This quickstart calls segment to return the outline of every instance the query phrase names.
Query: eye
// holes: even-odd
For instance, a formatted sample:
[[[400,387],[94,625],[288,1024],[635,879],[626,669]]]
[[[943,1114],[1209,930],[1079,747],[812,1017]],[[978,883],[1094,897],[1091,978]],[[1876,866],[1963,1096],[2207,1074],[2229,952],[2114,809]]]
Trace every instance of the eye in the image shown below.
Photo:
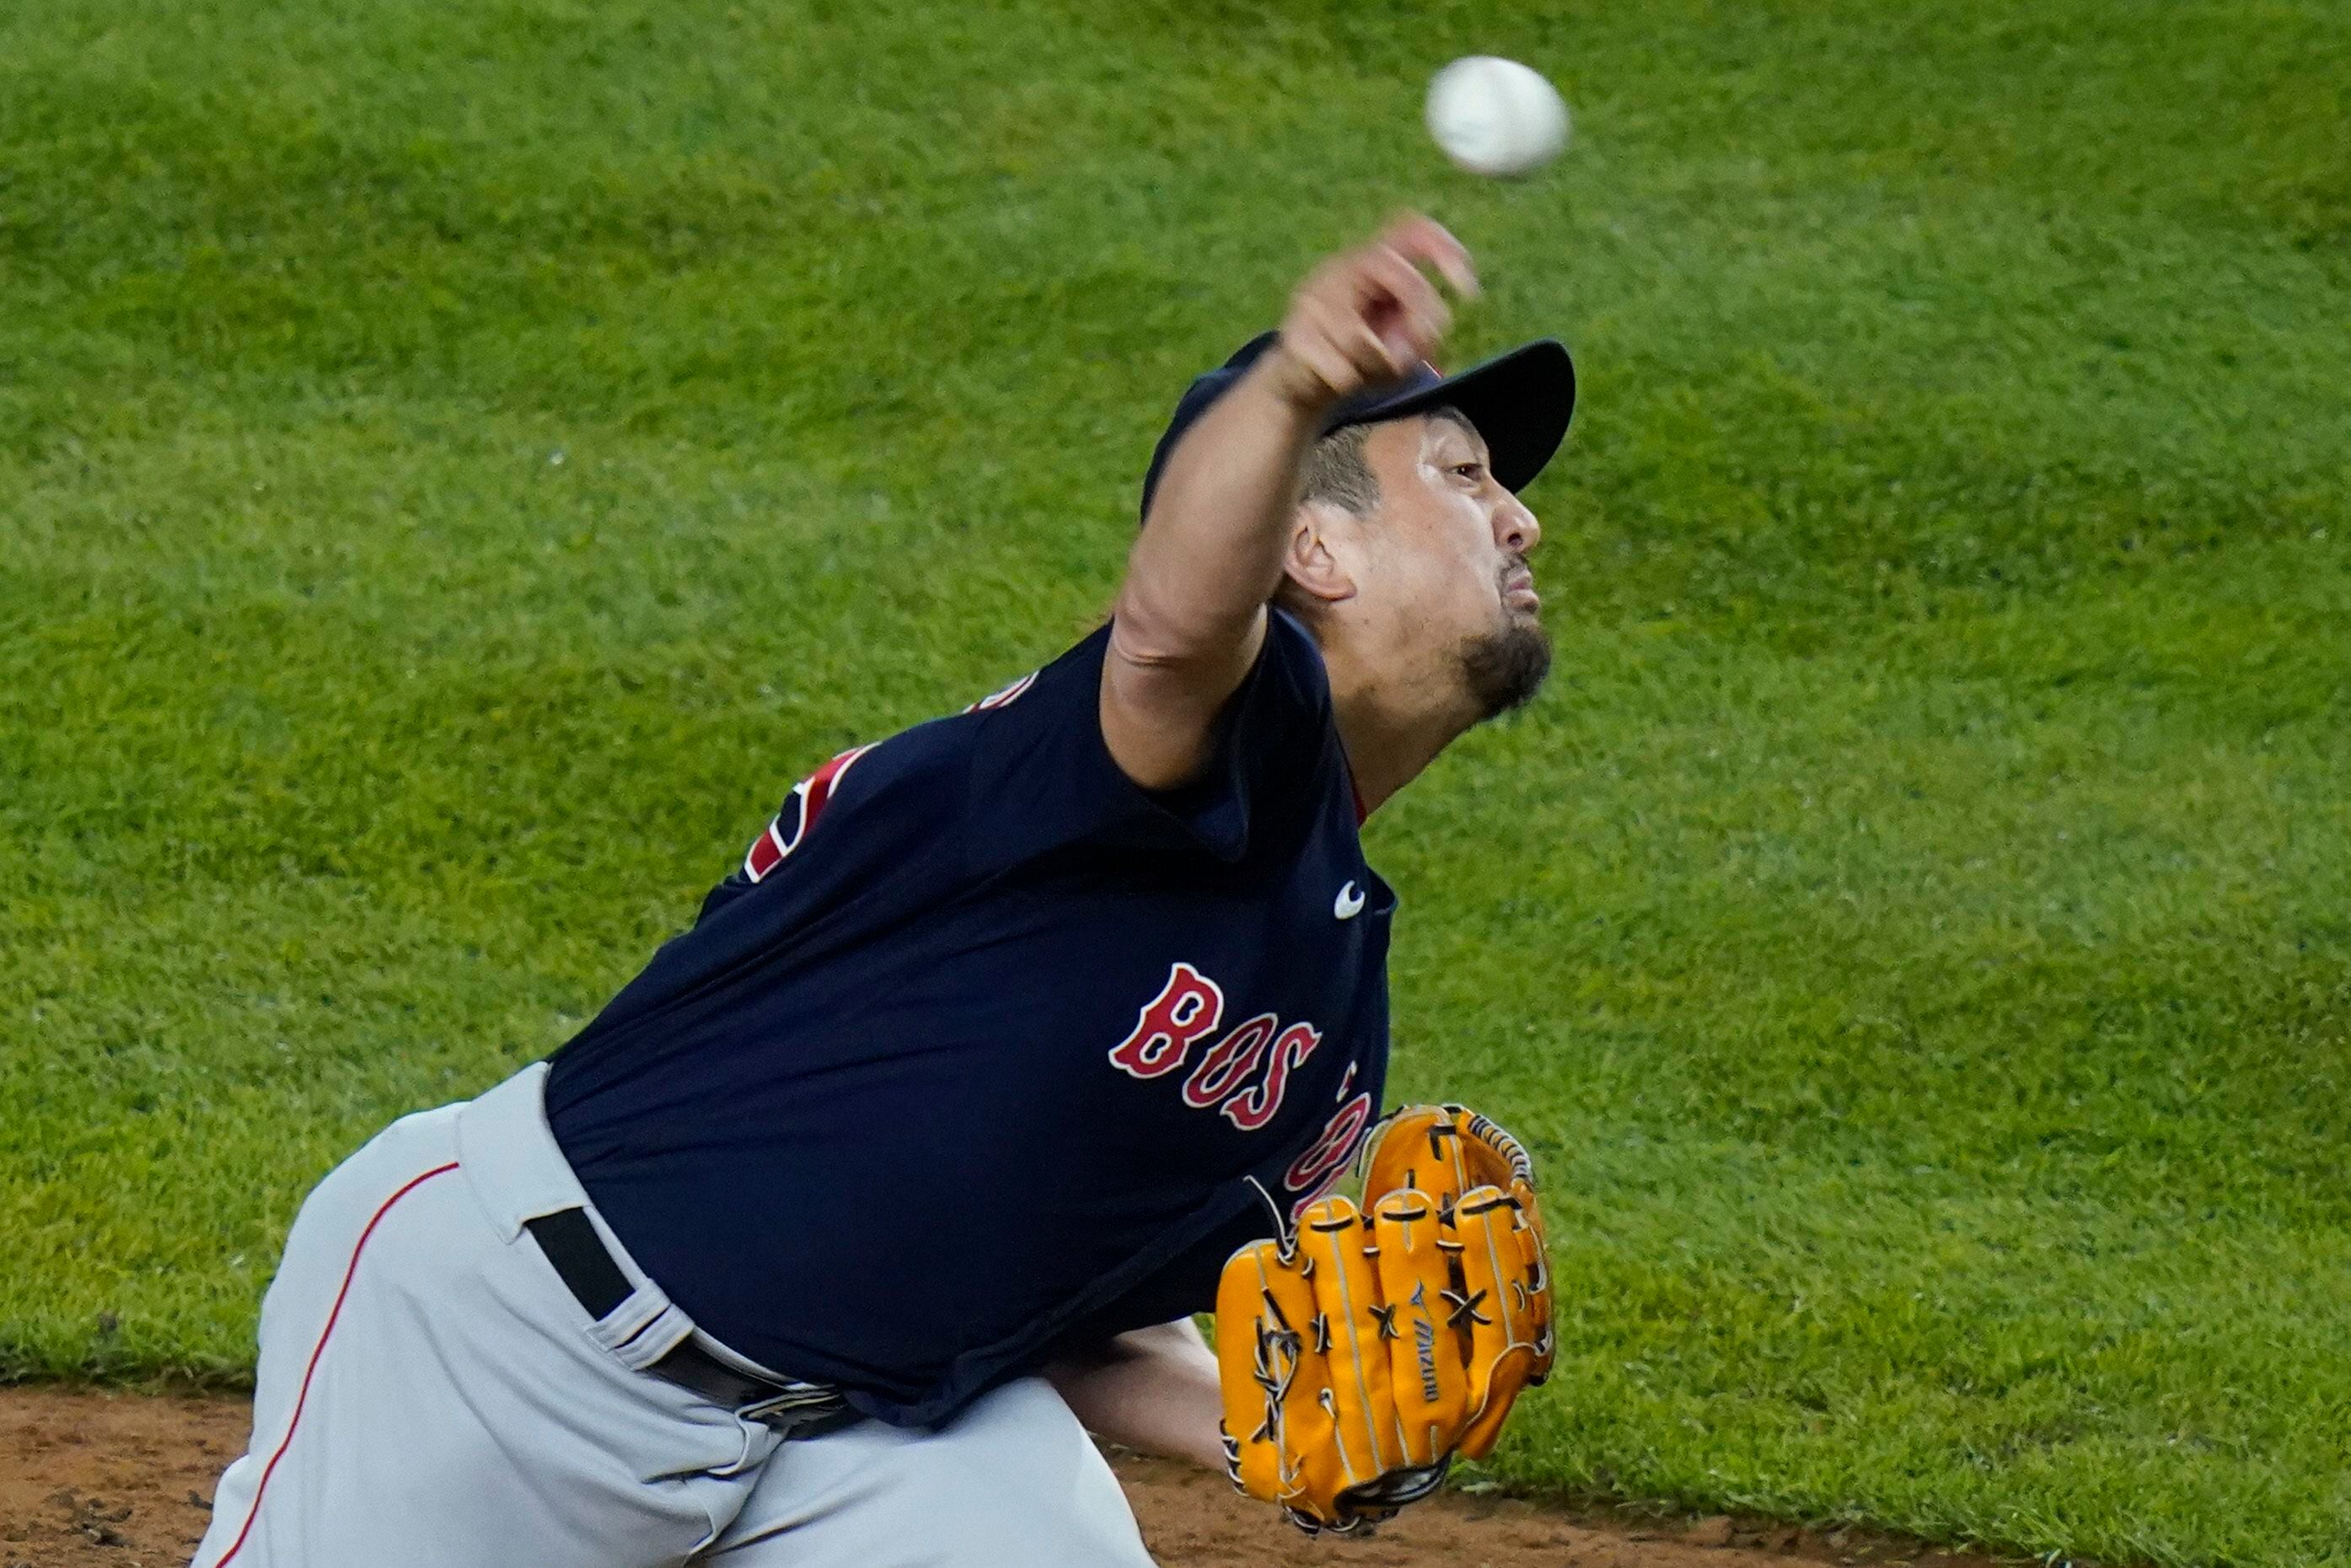
[[[1480,480],[1485,471],[1483,464],[1473,461],[1451,465],[1450,472],[1474,484]]]

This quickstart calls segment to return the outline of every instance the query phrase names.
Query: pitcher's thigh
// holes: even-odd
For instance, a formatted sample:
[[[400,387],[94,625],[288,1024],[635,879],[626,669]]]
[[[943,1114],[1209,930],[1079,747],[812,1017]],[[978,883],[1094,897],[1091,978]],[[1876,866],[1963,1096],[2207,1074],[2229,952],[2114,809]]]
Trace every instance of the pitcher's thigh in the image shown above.
[[[870,1421],[820,1438],[787,1443],[769,1458],[741,1511],[700,1562],[716,1568],[1152,1568],[1134,1516],[1116,1478],[1067,1406],[1045,1381],[1032,1378],[1015,1382],[985,1396],[950,1426],[930,1432],[904,1431]]]
[[[505,1242],[494,1232],[457,1165],[446,1119],[435,1113],[400,1123],[324,1180],[298,1217],[264,1314],[252,1448],[223,1476],[196,1568],[657,1568],[682,1563],[709,1539],[748,1488],[748,1470],[771,1439],[685,1393],[622,1367],[586,1336],[585,1313],[528,1239]]]

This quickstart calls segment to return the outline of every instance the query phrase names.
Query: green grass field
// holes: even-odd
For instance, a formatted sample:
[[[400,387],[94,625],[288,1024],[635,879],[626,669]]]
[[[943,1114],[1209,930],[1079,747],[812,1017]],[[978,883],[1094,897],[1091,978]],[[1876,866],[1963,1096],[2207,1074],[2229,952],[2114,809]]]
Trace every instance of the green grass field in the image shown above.
[[[282,1229],[308,1183],[392,1114],[468,1093],[562,1040],[693,908],[795,778],[835,749],[973,699],[1062,646],[1112,593],[1147,450],[1184,379],[1271,319],[1298,271],[1398,204],[1426,204],[1477,249],[1490,283],[1459,356],[1555,331],[1577,349],[1586,397],[1567,455],[1533,491],[1562,674],[1527,716],[1467,740],[1369,832],[1398,888],[1397,1091],[1468,1099],[1531,1136],[1549,1177],[1564,1318],[1561,1367],[1490,1468],[1528,1490],[1876,1524],[2028,1552],[2172,1563],[2351,1564],[2351,162],[2346,11],[2314,0],[2033,4],[1051,5],[16,0],[0,19],[0,1375],[240,1378]],[[1553,73],[1577,110],[1579,143],[1543,178],[1492,186],[1447,170],[1417,129],[1426,72],[1468,51],[1515,54]]]

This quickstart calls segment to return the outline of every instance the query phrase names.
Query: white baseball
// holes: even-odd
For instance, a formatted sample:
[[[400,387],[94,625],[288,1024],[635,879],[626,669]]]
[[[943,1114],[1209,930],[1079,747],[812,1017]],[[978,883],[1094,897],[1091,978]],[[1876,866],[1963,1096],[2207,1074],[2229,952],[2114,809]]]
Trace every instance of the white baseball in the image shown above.
[[[1549,162],[1565,147],[1570,132],[1570,114],[1560,94],[1545,77],[1521,63],[1496,57],[1474,56],[1458,59],[1439,70],[1431,82],[1426,106],[1426,127],[1441,149],[1459,166],[1483,175],[1499,176],[1524,174]]]

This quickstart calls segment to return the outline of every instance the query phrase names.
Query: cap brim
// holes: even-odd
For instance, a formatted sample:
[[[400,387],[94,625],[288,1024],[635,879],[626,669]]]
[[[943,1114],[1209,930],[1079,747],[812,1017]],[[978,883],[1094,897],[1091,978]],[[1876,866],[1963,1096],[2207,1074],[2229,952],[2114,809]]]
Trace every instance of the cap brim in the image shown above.
[[[1524,344],[1461,372],[1385,398],[1347,407],[1329,428],[1383,422],[1450,406],[1468,418],[1486,443],[1494,476],[1514,493],[1531,482],[1558,451],[1572,420],[1576,394],[1576,375],[1569,351],[1557,340],[1544,339]]]

